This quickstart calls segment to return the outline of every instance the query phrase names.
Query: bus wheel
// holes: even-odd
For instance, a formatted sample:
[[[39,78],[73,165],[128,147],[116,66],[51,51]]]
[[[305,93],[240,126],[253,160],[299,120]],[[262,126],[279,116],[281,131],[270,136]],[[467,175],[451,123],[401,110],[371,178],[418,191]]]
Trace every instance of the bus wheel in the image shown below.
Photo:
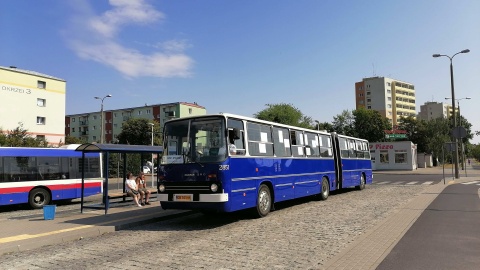
[[[29,203],[31,207],[35,209],[39,209],[43,207],[44,205],[48,205],[50,203],[51,197],[49,192],[43,188],[35,188],[30,192],[29,197]]]
[[[257,199],[256,214],[259,217],[263,217],[267,216],[271,209],[272,203],[271,193],[269,188],[265,185],[262,184],[259,189],[258,195]]]
[[[360,185],[354,187],[358,190],[363,190],[365,187],[365,178],[363,172],[361,175],[360,181]]]
[[[324,177],[322,178],[321,189],[321,194],[320,192],[319,198],[322,200],[326,200],[328,198],[330,190],[329,189],[329,183],[326,177]]]

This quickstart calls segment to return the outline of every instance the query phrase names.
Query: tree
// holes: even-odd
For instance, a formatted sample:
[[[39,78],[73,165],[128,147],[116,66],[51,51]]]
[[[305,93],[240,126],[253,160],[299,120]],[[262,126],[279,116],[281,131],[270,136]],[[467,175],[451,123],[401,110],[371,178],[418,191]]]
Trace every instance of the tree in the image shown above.
[[[352,113],[348,110],[344,110],[341,114],[338,115],[333,117],[334,119],[332,123],[333,127],[333,131],[337,132],[336,133],[345,135],[350,136],[357,136],[357,135],[354,128],[354,121],[355,121]]]
[[[480,161],[480,144],[476,144],[478,145],[472,145],[472,148],[469,154],[469,156],[470,156]]]
[[[352,112],[354,120],[353,124],[354,136],[368,140],[370,142],[378,142],[385,141],[385,130],[390,129],[390,123],[388,119],[380,115],[379,111],[369,110],[364,108],[360,108]]]
[[[122,128],[122,132],[118,136],[118,143],[122,144],[143,145],[151,145],[151,121],[147,119],[141,118],[132,118],[123,123]],[[155,121],[154,130],[154,145],[161,145],[161,135],[159,123]]]
[[[428,125],[426,121],[413,118],[414,117],[410,116],[401,118],[397,129],[404,130],[408,133],[406,133],[407,138],[405,140],[411,141],[415,144],[417,144],[417,152],[424,153],[430,153],[431,150],[427,148],[429,138],[427,134],[427,127]]]
[[[6,136],[1,139],[4,140],[4,145],[12,147],[48,147],[48,142],[43,138],[37,137],[35,138],[29,135],[27,129],[23,128],[23,123],[20,122],[18,127],[12,130],[10,130]]]
[[[65,138],[65,143],[66,145],[71,144],[80,144],[87,143],[87,141],[85,140],[80,139],[69,135],[68,134]]]
[[[151,122],[150,120],[142,118],[132,118],[123,123],[122,128],[122,132],[118,136],[118,143],[122,144],[143,145],[151,145],[151,132],[152,128],[150,124]],[[131,171],[135,174],[140,170],[140,166],[151,160],[151,154],[127,154],[127,171]],[[162,143],[160,128],[159,122],[154,122],[153,133],[154,131],[154,145],[161,145]],[[111,157],[110,162],[110,168],[117,168],[118,164],[123,167],[122,163],[118,161],[121,158],[119,157]]]
[[[313,128],[312,118],[304,115],[301,111],[290,104],[281,103],[279,104],[265,104],[268,108],[261,111],[253,115],[255,117],[262,120],[275,122],[278,123],[306,128]]]
[[[326,130],[328,132],[333,132],[334,130],[334,129],[332,124],[328,122],[324,122],[322,123],[318,122],[316,126],[315,125],[314,129],[321,130]]]

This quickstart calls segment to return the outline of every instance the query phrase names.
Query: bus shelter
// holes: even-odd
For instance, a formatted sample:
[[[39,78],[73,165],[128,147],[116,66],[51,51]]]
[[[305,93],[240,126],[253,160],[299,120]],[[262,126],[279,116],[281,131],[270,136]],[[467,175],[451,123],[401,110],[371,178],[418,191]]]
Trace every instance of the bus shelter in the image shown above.
[[[107,214],[109,207],[109,197],[108,193],[109,181],[109,157],[111,153],[119,153],[122,155],[123,163],[123,192],[125,192],[126,162],[126,155],[129,153],[144,153],[157,154],[159,157],[163,152],[163,146],[137,145],[112,144],[96,144],[86,143],[77,147],[75,151],[82,151],[82,175],[81,198],[81,214],[84,208],[105,209],[105,214]],[[104,206],[85,206],[84,203],[85,162],[85,153],[101,153],[103,167],[102,167],[104,179],[103,198]]]

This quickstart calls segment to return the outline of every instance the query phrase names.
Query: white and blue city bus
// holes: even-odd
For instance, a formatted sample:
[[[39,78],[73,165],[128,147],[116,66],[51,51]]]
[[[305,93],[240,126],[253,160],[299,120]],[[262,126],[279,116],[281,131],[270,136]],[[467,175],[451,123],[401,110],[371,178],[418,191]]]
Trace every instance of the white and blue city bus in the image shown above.
[[[181,118],[166,122],[164,128],[164,151],[161,162],[158,180],[159,200],[163,209],[197,209],[203,211],[229,212],[251,208],[260,217],[266,216],[273,208],[274,203],[309,196],[316,195],[321,199],[327,199],[331,191],[348,187],[364,188],[366,184],[372,183],[372,172],[368,141],[342,135],[290,126],[262,120],[230,114],[218,114]]]
[[[84,196],[88,196],[98,194],[102,194],[103,188],[103,180],[101,177],[101,161],[99,153],[89,153],[85,155],[85,162],[82,162],[82,153],[74,150],[80,145],[70,145],[60,148],[41,148],[19,147],[0,147],[0,205],[10,205],[27,203],[33,208],[41,208],[45,205],[49,204],[53,201],[75,199],[81,197],[82,182],[82,167],[85,166],[85,171]]]

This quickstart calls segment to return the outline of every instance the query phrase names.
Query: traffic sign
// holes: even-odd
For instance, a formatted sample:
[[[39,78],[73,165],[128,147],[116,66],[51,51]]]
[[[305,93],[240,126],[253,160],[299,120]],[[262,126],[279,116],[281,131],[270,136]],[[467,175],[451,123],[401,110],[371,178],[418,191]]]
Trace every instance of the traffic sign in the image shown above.
[[[451,132],[452,132],[452,134],[455,138],[460,139],[466,137],[466,130],[465,128],[461,126],[456,126],[458,127],[453,128]]]
[[[388,139],[392,139],[407,138],[406,134],[386,134],[386,138]]]

